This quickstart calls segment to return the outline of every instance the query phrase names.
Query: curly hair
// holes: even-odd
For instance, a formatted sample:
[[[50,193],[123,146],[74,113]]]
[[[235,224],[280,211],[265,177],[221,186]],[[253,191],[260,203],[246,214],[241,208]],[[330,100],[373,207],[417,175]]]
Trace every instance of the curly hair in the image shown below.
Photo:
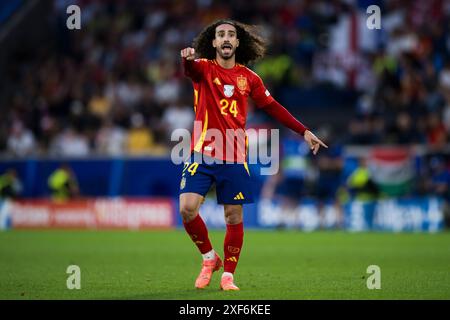
[[[263,38],[257,34],[256,27],[238,22],[233,20],[222,19],[216,21],[204,28],[198,36],[194,39],[193,44],[197,55],[201,58],[212,59],[216,59],[216,48],[212,47],[212,42],[215,37],[215,31],[217,26],[224,24],[228,24],[236,27],[237,37],[239,40],[239,47],[236,48],[235,57],[236,62],[240,64],[246,65],[263,57],[266,51],[267,44]]]

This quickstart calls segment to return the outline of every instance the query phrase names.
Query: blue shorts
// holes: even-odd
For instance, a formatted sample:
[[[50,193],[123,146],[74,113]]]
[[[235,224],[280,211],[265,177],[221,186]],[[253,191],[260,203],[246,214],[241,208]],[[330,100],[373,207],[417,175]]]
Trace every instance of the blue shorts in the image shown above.
[[[200,158],[195,157],[193,152],[189,161],[185,162],[180,185],[180,194],[185,193],[196,193],[205,196],[214,182],[216,185],[217,204],[241,204],[254,202],[252,189],[253,186],[247,164],[239,163],[212,163],[212,158],[206,158],[208,156],[200,155],[203,161],[196,162],[195,160]],[[210,159],[211,161],[204,161],[203,159]]]

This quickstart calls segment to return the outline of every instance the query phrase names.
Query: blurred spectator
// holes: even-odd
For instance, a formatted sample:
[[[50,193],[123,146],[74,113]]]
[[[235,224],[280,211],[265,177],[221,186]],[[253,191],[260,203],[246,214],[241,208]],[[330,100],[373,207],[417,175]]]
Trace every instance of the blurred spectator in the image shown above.
[[[322,223],[324,220],[325,214],[324,210],[327,203],[332,203],[334,206],[338,215],[338,226],[342,221],[342,214],[337,197],[337,192],[341,183],[342,170],[343,166],[342,147],[339,142],[334,140],[332,132],[327,128],[323,128],[318,131],[318,133],[329,146],[329,148],[324,148],[321,152],[316,155],[314,161],[310,161],[317,166],[318,175],[313,192],[313,196],[318,199],[319,213],[322,218]]]
[[[22,122],[17,121],[12,124],[10,131],[10,134],[7,141],[8,149],[13,156],[19,157],[23,157],[28,156],[33,154],[35,146],[35,141],[33,133],[29,129],[25,128]]]
[[[23,190],[23,186],[15,169],[8,169],[4,174],[0,175],[0,199],[6,199],[8,198],[15,199],[19,198]]]
[[[427,193],[444,199],[448,202],[450,202],[450,168],[446,164],[445,159],[441,156],[433,156],[430,160],[430,175],[426,181]]]
[[[439,156],[439,155],[431,157],[429,167],[430,167],[430,171],[425,181],[426,190],[424,191],[429,195],[438,197],[444,201],[443,212],[444,210],[444,218],[446,226],[450,228],[450,167],[447,160],[447,164],[444,156]]]
[[[88,104],[88,106],[90,113],[99,117],[103,119],[104,118],[108,116],[111,112],[111,106],[112,106],[111,102],[103,92],[101,88],[97,86],[95,92],[90,100]]]
[[[427,118],[427,122],[428,126],[427,131],[427,141],[432,147],[436,147],[441,148],[445,144],[446,140],[447,133],[444,125],[441,120],[441,117],[436,113],[430,113]]]
[[[90,150],[88,141],[87,137],[78,132],[74,127],[68,127],[61,133],[57,135],[52,142],[51,147],[51,154],[59,156],[85,156],[89,154]]]
[[[194,119],[194,112],[191,106],[184,106],[180,104],[174,104],[167,108],[164,112],[162,119],[166,126],[166,130],[171,134],[174,130],[179,129],[191,129]]]
[[[129,154],[137,155],[150,154],[154,145],[154,138],[152,133],[149,128],[146,127],[145,121],[143,115],[139,113],[134,113],[131,118],[131,128],[129,131],[127,138],[127,150]]]
[[[443,123],[445,127],[447,132],[447,136],[450,137],[450,103],[446,103],[446,104],[443,111]]]
[[[96,152],[103,155],[117,156],[125,154],[126,140],[126,131],[121,127],[116,125],[112,120],[108,118],[103,121],[103,123],[96,136],[95,141]]]
[[[414,128],[410,114],[406,112],[400,112],[397,116],[393,127],[390,132],[390,142],[394,144],[404,145],[407,144],[412,144],[423,143],[424,139],[420,136],[418,130]]]
[[[175,78],[173,78],[173,73],[176,71],[172,69],[166,70],[162,69],[163,74],[160,75],[161,77],[160,81],[155,85],[155,98],[158,103],[165,103],[167,104],[176,102],[180,94],[181,89],[179,81]],[[167,73],[170,72],[170,74]]]
[[[80,193],[77,179],[74,173],[68,164],[63,164],[58,168],[49,176],[48,181],[48,185],[51,192],[51,197],[53,201],[63,202],[78,197]]]
[[[119,103],[128,108],[131,108],[137,105],[141,98],[143,93],[143,89],[141,85],[138,81],[137,77],[130,73],[129,77],[120,81],[117,86],[117,96]]]
[[[439,76],[439,85],[441,90],[443,94],[447,100],[447,102],[450,97],[450,62],[447,62],[441,72]]]
[[[368,167],[367,159],[365,157],[361,157],[358,161],[358,165],[355,169],[350,175],[347,179],[345,183],[344,188],[346,194],[344,197],[348,200],[354,200],[368,202],[373,201],[377,199],[379,195],[379,190],[377,186],[373,180],[372,175]]]
[[[379,128],[377,127],[380,123],[374,117],[368,116],[359,116],[359,117],[352,119],[349,124],[349,130],[347,134],[344,139],[345,144],[362,145],[371,145],[381,143],[380,136]],[[382,125],[381,129],[385,128],[384,127],[383,123],[380,124]]]

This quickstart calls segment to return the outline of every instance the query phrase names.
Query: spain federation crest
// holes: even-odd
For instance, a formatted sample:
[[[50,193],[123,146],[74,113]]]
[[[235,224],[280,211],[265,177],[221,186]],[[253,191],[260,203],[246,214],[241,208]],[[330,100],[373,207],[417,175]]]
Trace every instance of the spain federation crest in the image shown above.
[[[241,94],[244,94],[246,89],[247,89],[247,78],[241,75],[242,76],[237,77],[237,84],[238,88],[241,92]]]
[[[233,96],[234,92],[234,86],[232,85],[224,85],[224,95],[229,98],[229,97]]]

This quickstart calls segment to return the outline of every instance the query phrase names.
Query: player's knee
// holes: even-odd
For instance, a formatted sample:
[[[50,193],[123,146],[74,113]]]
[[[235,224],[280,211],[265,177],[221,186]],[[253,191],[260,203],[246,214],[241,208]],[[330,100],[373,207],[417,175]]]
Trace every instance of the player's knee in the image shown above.
[[[242,222],[242,209],[240,208],[231,207],[225,209],[225,220],[226,224],[237,224]]]
[[[180,205],[180,213],[184,222],[189,222],[191,221],[196,217],[197,213],[197,206],[192,204],[187,203]]]

